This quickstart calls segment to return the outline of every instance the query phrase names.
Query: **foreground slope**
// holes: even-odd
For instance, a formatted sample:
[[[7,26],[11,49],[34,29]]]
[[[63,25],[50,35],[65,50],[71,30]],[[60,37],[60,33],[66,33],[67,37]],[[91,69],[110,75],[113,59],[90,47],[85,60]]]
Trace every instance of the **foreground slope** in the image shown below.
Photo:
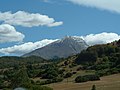
[[[99,81],[92,81],[83,83],[79,83],[67,82],[69,83],[65,82],[64,82],[53,84],[47,85],[53,88],[53,90],[91,90],[92,85],[96,85],[96,89],[99,90],[120,90],[120,74],[115,74],[113,75],[101,77],[101,80]]]

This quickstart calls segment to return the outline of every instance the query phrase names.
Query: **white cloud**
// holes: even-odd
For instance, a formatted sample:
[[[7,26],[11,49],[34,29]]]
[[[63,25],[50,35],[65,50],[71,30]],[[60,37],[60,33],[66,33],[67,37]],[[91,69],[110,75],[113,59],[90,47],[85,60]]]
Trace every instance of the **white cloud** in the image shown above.
[[[8,54],[22,55],[26,53],[30,52],[36,49],[40,48],[49,44],[59,39],[52,40],[51,38],[51,40],[45,39],[44,40],[35,42],[33,43],[34,42],[29,42],[19,45],[15,45],[11,47],[5,48],[0,49],[0,53],[10,55]]]
[[[0,49],[0,53],[4,54],[8,54],[9,56],[9,54],[18,55],[22,55],[26,53],[30,52],[34,50],[45,46],[53,42],[59,40],[57,39],[53,40],[43,39],[45,40],[35,42],[33,43],[34,42],[29,42],[19,45],[15,45],[11,47],[6,48],[2,48]],[[116,40],[119,40],[120,39],[120,35],[116,34],[117,33],[112,33],[102,32],[104,33],[95,34],[91,34],[84,36],[76,36],[82,38],[84,40],[85,40],[86,43],[91,46],[92,45],[100,44],[104,44],[112,42]]]
[[[26,27],[41,26],[59,26],[63,24],[60,20],[60,22],[55,22],[55,20],[54,19],[47,16],[48,15],[44,15],[37,13],[30,13],[23,11],[19,11],[15,13],[7,12],[3,12],[5,13],[0,12],[0,21],[4,21],[2,22],[12,25],[18,25]]]
[[[119,35],[115,33],[111,33],[103,32],[104,33],[96,34],[90,34],[85,36],[81,36],[81,39],[82,37],[84,41],[85,39],[85,42],[89,45],[102,44],[104,44],[112,42],[116,40],[119,40],[120,39],[120,35]]]
[[[63,22],[56,22],[51,24],[47,25],[50,27],[58,26],[63,24]]]
[[[66,1],[70,1],[76,4],[89,7],[97,8],[102,10],[106,10],[114,12],[120,13],[120,0],[68,0]]]
[[[12,26],[7,24],[3,24],[1,25],[0,26],[0,43],[11,42],[21,42],[25,36],[21,33],[16,31],[16,29]]]

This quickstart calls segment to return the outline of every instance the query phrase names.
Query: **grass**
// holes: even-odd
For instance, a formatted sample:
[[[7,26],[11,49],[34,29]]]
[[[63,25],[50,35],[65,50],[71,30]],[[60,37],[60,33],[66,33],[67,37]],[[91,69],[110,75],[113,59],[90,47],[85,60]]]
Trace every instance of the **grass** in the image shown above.
[[[56,83],[48,85],[48,86],[53,88],[55,90],[91,90],[92,86],[92,85],[96,85],[96,90],[120,90],[120,74],[113,74],[115,75],[106,76],[102,77],[100,81],[91,81],[83,83],[78,83],[70,82],[66,82]]]

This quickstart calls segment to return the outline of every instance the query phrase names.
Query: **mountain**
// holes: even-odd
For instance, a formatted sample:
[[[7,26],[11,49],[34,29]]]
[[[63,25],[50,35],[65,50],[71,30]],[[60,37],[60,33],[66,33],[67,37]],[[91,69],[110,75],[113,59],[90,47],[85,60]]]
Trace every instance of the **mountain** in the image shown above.
[[[66,58],[66,57],[80,53],[80,52],[88,47],[88,46],[85,42],[84,40],[79,37],[73,36],[67,36],[63,38],[50,44],[46,46],[33,51],[22,56],[26,57],[29,56],[34,56],[32,55],[37,56],[39,56],[45,59],[53,59],[62,58]]]

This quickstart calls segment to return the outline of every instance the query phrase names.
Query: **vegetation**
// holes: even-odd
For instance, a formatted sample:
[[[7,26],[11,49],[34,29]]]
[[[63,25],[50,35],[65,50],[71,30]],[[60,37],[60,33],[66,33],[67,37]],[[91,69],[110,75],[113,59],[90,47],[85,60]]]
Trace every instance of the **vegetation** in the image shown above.
[[[90,81],[93,81],[100,80],[100,77],[96,75],[86,75],[82,76],[79,76],[75,78],[75,82],[78,83]]]
[[[96,90],[96,86],[94,85],[93,85],[91,90]]]
[[[120,46],[119,42],[113,42],[113,43],[102,45],[97,45],[89,47],[88,49],[81,52],[78,56],[75,61],[76,64],[81,64],[83,65],[83,69],[94,70],[96,70],[96,73],[101,76],[113,74],[119,73],[120,71]]]
[[[74,74],[70,72],[69,72],[65,74],[64,78],[67,78],[72,76]]]
[[[49,61],[44,59],[40,57],[33,56],[27,57],[14,57],[10,56],[0,57],[0,89],[13,89],[19,87],[28,88],[26,89],[33,90],[52,90],[51,88],[47,87],[43,87],[43,85],[65,81],[67,78],[67,82],[71,81],[74,82],[78,83],[90,81],[100,80],[101,75],[102,76],[120,73],[120,42],[118,41],[112,43],[103,45],[97,45],[89,47],[88,49],[81,52],[80,54],[72,56],[69,57],[64,59],[64,58],[57,60],[51,60]]]
[[[31,83],[25,68],[21,68],[23,69],[18,70],[13,77],[13,79],[11,81],[11,85],[13,88],[22,87],[27,86],[25,85],[30,85]]]
[[[37,64],[42,63],[48,63],[49,61],[44,59],[40,57],[35,56],[25,57],[9,56],[2,56],[4,57],[0,57],[0,69],[3,69],[12,67],[17,68],[22,65],[24,64],[25,65]]]
[[[0,89],[10,90],[18,87],[22,87],[26,88],[30,90],[52,90],[51,88],[40,86],[42,85],[37,85],[29,78],[32,78],[39,74],[41,70],[38,70],[40,67],[46,63],[49,63],[49,61],[47,61],[39,57],[34,56],[28,57],[22,58],[24,57],[11,57],[5,56],[7,57],[1,57],[0,60],[0,64],[1,62],[0,67]],[[36,67],[38,68],[35,68]],[[37,89],[38,88],[40,89]]]

